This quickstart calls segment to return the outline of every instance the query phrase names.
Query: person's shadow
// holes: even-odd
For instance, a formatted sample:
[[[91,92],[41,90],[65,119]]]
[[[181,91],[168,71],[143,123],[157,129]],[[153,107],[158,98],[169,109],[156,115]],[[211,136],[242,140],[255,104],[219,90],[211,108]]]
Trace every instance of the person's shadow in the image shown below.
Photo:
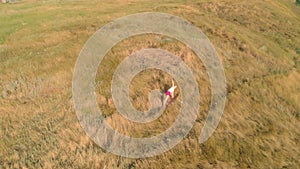
[[[177,94],[173,97],[175,98],[171,98],[169,103],[167,104],[170,104],[174,102],[177,98],[179,95],[180,94]]]

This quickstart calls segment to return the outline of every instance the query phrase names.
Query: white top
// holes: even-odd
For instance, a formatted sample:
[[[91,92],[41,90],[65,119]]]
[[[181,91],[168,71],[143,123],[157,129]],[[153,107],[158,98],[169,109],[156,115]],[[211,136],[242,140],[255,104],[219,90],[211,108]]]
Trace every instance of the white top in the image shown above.
[[[174,81],[172,79],[172,87],[167,90],[171,93],[172,97],[173,96],[174,90],[175,90],[177,86],[174,85]]]

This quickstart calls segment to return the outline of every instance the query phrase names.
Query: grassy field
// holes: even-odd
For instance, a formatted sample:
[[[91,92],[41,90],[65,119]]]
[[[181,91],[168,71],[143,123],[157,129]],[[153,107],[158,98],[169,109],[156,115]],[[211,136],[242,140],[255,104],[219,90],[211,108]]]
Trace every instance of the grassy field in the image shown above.
[[[300,132],[299,128],[300,114],[300,6],[296,6],[293,0],[231,0],[225,1],[215,0],[185,1],[181,0],[154,2],[149,0],[137,1],[132,0],[104,1],[21,1],[11,4],[0,4],[0,153],[0,168],[290,168],[294,169],[300,166]],[[198,138],[208,112],[210,103],[210,83],[203,64],[187,46],[169,37],[148,34],[129,38],[116,45],[105,57],[98,70],[96,82],[96,90],[99,106],[104,111],[107,120],[114,128],[122,133],[139,137],[154,135],[163,131],[173,123],[178,112],[180,97],[173,103],[175,108],[168,108],[160,118],[146,125],[138,124],[125,120],[116,111],[110,94],[110,80],[116,67],[126,56],[139,49],[152,47],[165,49],[182,58],[192,69],[198,83],[201,96],[199,115],[193,128],[184,140],[171,150],[158,156],[142,159],[131,159],[116,156],[102,149],[86,136],[77,119],[72,99],[72,79],[74,66],[81,49],[89,37],[103,25],[119,17],[134,13],[151,11],[169,13],[185,18],[201,29],[209,38],[215,47],[225,69],[228,91],[226,106],[219,126],[211,138],[203,144],[198,144]],[[171,77],[167,74],[157,70],[149,70],[141,73],[133,79],[130,88],[130,94],[133,105],[140,110],[147,110],[149,106],[147,92],[155,88],[164,89],[164,85],[170,83]]]

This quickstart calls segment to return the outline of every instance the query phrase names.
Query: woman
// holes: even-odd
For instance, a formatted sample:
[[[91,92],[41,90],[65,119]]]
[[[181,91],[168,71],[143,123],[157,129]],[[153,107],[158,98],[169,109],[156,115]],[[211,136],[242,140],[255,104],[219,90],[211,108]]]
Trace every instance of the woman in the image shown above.
[[[164,101],[163,106],[166,106],[169,100],[174,98],[174,92],[177,86],[174,85],[174,81],[172,79],[172,87],[168,89],[166,93],[166,97]]]

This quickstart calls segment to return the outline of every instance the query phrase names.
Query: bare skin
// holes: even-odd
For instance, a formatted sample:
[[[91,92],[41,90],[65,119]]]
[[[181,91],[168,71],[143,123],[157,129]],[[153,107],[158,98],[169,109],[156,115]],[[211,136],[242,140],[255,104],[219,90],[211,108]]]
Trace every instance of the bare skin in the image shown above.
[[[169,100],[174,98],[174,92],[177,86],[174,85],[174,81],[172,79],[172,87],[168,89],[166,93],[166,97],[163,103],[163,106],[166,106]]]

